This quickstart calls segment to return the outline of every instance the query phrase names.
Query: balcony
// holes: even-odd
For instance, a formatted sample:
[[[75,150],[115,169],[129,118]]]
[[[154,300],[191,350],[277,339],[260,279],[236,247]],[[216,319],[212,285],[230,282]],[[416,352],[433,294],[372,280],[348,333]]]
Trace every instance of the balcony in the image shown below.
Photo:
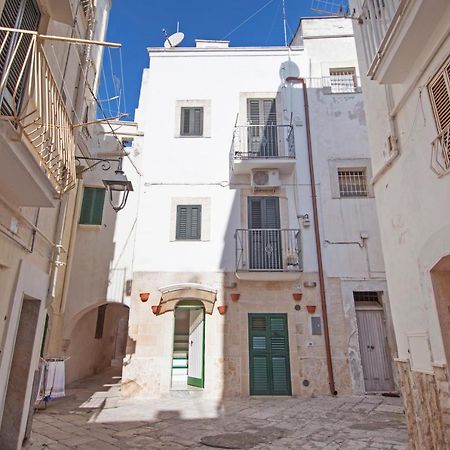
[[[16,203],[22,206],[50,206],[53,198],[60,196],[74,186],[76,177],[75,166],[75,144],[72,123],[44,52],[38,33],[30,31],[0,28],[0,121],[0,131],[2,166],[0,188],[5,192],[9,192]],[[13,184],[20,180],[20,187]]]
[[[295,166],[295,149],[294,130],[292,125],[236,125],[234,130],[230,154],[232,168],[232,172],[236,175],[244,175],[249,174],[254,169],[278,169],[280,173],[292,173]]]
[[[432,141],[432,152],[431,167],[434,172],[440,177],[444,176],[450,172],[450,124]]]
[[[236,248],[236,270],[238,278],[250,280],[293,280],[298,279],[299,274],[303,269],[302,256],[301,233],[300,229],[237,229],[235,234]]]
[[[360,24],[365,55],[369,66],[368,76],[382,83],[401,83],[406,79],[417,57],[427,46],[431,33],[426,34],[423,30],[431,30],[435,29],[440,20],[445,20],[445,11],[449,6],[448,0],[365,0],[358,18]]]

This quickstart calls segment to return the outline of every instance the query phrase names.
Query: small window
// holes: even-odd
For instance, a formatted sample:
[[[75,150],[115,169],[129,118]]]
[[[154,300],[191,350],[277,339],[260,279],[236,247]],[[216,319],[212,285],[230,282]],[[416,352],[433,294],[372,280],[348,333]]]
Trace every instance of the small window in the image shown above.
[[[97,313],[97,317],[95,333],[95,339],[100,339],[103,337],[104,323],[105,319],[106,307],[108,305],[102,305],[98,307]]]
[[[105,188],[95,188],[85,187],[84,190],[79,224],[96,225],[102,225],[103,210],[105,195]]]
[[[176,240],[201,240],[201,205],[177,205]]]
[[[382,306],[381,295],[380,297],[380,292],[374,291],[354,291],[353,294],[354,301],[357,306],[365,306],[363,305],[369,306],[374,305]]]
[[[346,169],[338,169],[338,179],[339,185],[340,197],[368,197],[367,178],[366,169]]]
[[[203,136],[203,107],[181,107],[181,116],[180,135],[185,136]]]
[[[330,77],[330,81],[331,93],[349,93],[354,92],[357,87],[357,80],[355,68],[351,66],[351,68],[329,68]]]

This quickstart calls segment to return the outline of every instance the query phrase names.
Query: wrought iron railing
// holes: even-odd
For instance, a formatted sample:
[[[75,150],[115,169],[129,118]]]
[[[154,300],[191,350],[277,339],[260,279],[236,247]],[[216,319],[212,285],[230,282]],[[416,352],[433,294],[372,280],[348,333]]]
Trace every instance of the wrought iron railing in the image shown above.
[[[303,270],[302,253],[301,233],[299,229],[237,229],[235,234],[236,246],[236,271],[273,272],[297,272]]]
[[[431,168],[438,176],[442,176],[450,172],[450,124],[432,141],[432,151]]]
[[[292,125],[235,125],[231,148],[231,154],[233,159],[248,159],[261,158],[265,159],[272,158],[295,158],[295,148],[294,131]]]
[[[11,29],[0,27],[0,119],[9,121],[22,132],[33,150],[33,154],[57,192],[60,195],[74,186],[76,177],[75,168],[75,146],[72,122],[68,114],[62,97],[43,49],[42,44],[37,33],[32,31]]]
[[[365,0],[362,7],[358,20],[361,25],[362,37],[366,59],[370,65],[368,75],[372,76],[375,72],[382,57],[396,23],[400,16],[401,6],[405,4],[406,0]]]

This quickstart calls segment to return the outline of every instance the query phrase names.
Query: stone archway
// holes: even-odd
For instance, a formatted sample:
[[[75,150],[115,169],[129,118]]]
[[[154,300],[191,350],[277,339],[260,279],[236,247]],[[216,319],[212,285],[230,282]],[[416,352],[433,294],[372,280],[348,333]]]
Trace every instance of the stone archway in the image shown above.
[[[66,380],[67,384],[82,378],[102,371],[112,366],[120,367],[124,356],[128,329],[129,308],[125,304],[110,302],[87,308],[76,316],[76,321],[72,322],[72,326],[66,344],[65,354],[68,358],[66,362]]]

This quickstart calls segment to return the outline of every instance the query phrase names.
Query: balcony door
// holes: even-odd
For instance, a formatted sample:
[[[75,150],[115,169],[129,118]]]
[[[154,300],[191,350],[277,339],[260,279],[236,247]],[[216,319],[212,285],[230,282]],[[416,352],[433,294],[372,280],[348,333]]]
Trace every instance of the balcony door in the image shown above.
[[[272,271],[277,270],[282,270],[282,258],[281,237],[280,222],[279,201],[279,197],[249,197],[248,202],[249,246],[249,264],[250,270]]]
[[[275,99],[248,99],[247,104],[248,136],[248,149],[249,157],[273,157],[278,156],[277,139],[276,106]]]
[[[17,32],[10,32],[0,31],[0,42],[3,44],[6,39],[6,45],[3,45],[0,53],[0,73],[2,80],[5,75],[5,70],[9,70],[5,87],[1,93],[1,114],[13,116],[17,114],[19,110],[30,57],[28,50],[31,43],[32,36],[28,34],[21,35]],[[33,31],[37,31],[41,15],[39,9],[35,0],[6,0],[0,19],[0,26],[6,28],[21,29]]]

